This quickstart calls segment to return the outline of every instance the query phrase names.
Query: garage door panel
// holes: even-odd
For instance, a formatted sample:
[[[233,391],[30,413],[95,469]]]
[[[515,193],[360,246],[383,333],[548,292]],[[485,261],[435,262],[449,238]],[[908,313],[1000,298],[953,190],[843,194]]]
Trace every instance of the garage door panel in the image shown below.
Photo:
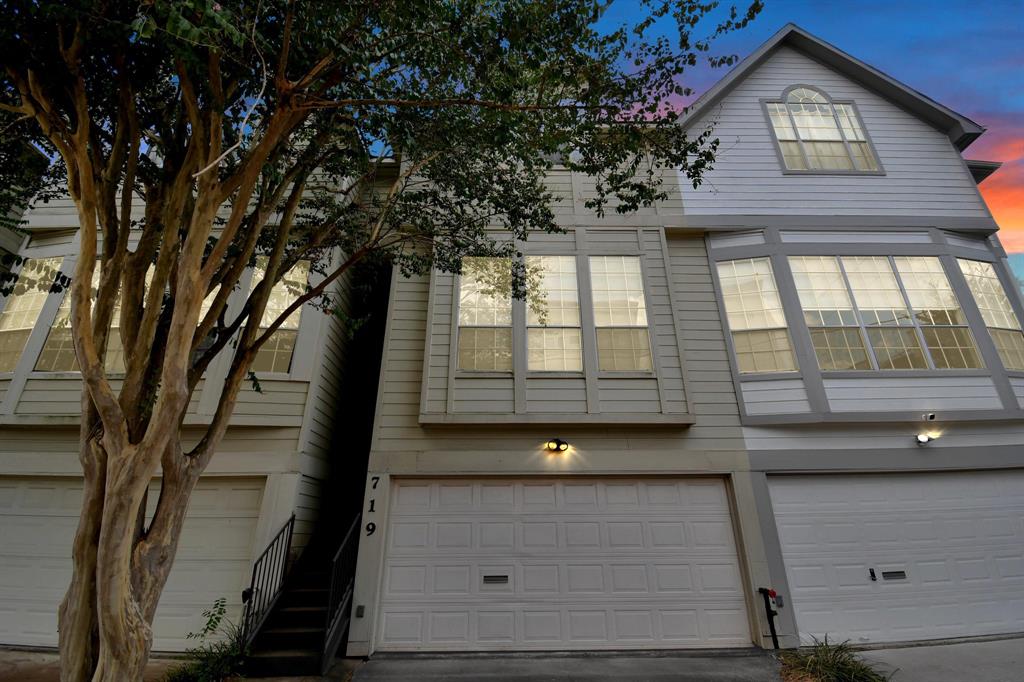
[[[812,636],[875,642],[1005,633],[1024,631],[1024,609],[1012,608],[1024,602],[1024,472],[964,473],[772,477],[769,485],[799,629],[805,640]],[[874,568],[876,580],[869,579]]]
[[[57,609],[70,579],[70,551],[78,519],[82,482],[65,478],[38,479],[11,477],[0,479],[0,643],[51,647],[56,644]],[[191,645],[184,635],[202,627],[201,612],[222,596],[233,602],[246,584],[264,480],[260,479],[210,479],[201,480],[193,495],[174,566],[167,583],[155,618],[155,650],[181,650]],[[149,513],[155,508],[159,489],[154,485],[149,494]],[[238,621],[237,604],[228,615]]]
[[[398,482],[394,491],[382,588],[378,642],[381,649],[647,648],[653,646],[749,646],[749,636],[740,573],[722,481],[620,481],[471,482],[423,481]]]

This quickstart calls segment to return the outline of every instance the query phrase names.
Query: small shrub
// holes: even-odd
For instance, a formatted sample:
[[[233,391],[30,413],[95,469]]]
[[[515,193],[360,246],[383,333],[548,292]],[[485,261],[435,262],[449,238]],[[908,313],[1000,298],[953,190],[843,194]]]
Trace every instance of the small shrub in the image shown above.
[[[886,682],[891,678],[876,670],[858,657],[848,641],[837,643],[829,642],[827,635],[823,642],[815,639],[812,646],[796,650],[780,652],[779,656],[783,669],[783,678],[789,682]]]
[[[188,633],[187,638],[200,642],[197,647],[187,649],[188,660],[168,671],[164,682],[220,682],[230,677],[241,677],[243,662],[247,654],[241,628],[226,617],[226,599],[220,598],[215,601],[211,608],[202,612],[206,620],[204,627],[197,633]]]

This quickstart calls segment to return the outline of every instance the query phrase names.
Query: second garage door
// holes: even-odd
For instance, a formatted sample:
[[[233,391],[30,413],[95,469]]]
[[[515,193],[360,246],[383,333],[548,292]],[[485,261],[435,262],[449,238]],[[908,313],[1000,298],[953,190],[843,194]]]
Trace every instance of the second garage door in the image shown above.
[[[529,480],[413,480],[398,482],[393,489],[378,624],[378,650],[476,650],[724,647],[750,645],[749,628],[725,485],[716,479],[664,480]]]
[[[71,576],[70,550],[78,520],[82,490],[81,479],[0,477],[0,644],[54,646],[57,642],[57,610]],[[179,549],[156,615],[154,626],[154,649],[180,651],[195,644],[186,634],[200,630],[204,622],[201,612],[219,598],[226,597],[232,619],[237,622],[239,596],[248,581],[255,531],[265,479],[259,478],[234,479],[213,477],[201,480],[192,495]],[[155,505],[158,491],[154,485],[149,496],[150,510]]]
[[[1024,472],[1018,471],[864,475],[781,476],[770,479],[771,495],[799,631],[805,642],[812,637],[859,642],[880,642],[1024,632]]]

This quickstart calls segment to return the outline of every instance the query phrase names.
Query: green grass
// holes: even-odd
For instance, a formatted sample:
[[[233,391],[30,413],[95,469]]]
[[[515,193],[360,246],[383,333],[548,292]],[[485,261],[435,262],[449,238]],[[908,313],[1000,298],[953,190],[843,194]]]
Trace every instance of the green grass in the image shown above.
[[[784,679],[794,682],[887,682],[891,678],[881,673],[858,657],[849,642],[833,643],[826,636],[823,642],[815,639],[812,646],[790,651],[780,652],[779,657],[782,664]]]

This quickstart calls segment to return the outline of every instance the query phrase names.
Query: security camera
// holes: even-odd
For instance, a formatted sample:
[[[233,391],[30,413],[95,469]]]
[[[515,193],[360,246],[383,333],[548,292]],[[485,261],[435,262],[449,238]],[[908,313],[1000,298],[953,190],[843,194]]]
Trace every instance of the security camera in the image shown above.
[[[934,413],[926,413],[922,415],[922,419],[925,421],[935,421],[936,419],[936,414]]]

